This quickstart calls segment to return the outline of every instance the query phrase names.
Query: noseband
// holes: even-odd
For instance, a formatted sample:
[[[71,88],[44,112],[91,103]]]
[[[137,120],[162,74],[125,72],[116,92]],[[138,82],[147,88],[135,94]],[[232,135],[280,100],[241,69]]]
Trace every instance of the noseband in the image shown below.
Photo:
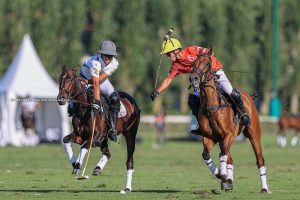
[[[203,55],[202,56],[202,57],[206,57],[210,60],[208,61],[204,61],[202,64],[201,61],[196,62],[196,63],[193,67],[193,69],[192,74],[190,78],[191,86],[193,86],[194,90],[199,92],[200,90],[205,88],[206,87],[213,87],[209,85],[206,84],[217,77],[216,73],[211,70],[211,61],[209,56]],[[205,72],[202,70],[200,68],[201,65],[205,65],[206,69],[207,69]],[[201,59],[200,57],[199,60]]]
[[[60,90],[63,91],[65,91],[66,94],[68,94],[68,101],[72,100],[73,101],[86,105],[92,105],[89,103],[77,100],[75,100],[76,97],[84,92],[84,89],[81,87],[80,86],[81,82],[86,82],[83,80],[81,81],[79,77],[75,75],[71,78],[69,80],[65,80],[65,76],[66,76],[65,74],[62,78],[62,79],[65,83],[66,81],[75,83],[75,88],[78,92],[73,95],[71,90],[73,86],[73,84],[69,84],[69,87],[65,88],[62,87],[62,83],[60,86]]]

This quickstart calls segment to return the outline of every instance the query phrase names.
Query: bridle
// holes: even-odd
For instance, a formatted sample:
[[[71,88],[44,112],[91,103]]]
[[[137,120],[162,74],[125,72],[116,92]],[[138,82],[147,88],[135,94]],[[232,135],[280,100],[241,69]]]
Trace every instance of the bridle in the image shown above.
[[[192,74],[190,78],[191,85],[194,89],[195,92],[203,93],[203,97],[205,97],[204,101],[206,106],[206,110],[211,112],[211,111],[215,110],[216,113],[223,105],[217,104],[219,105],[213,106],[208,106],[208,96],[206,91],[205,88],[209,87],[213,89],[216,93],[217,88],[214,85],[208,84],[210,81],[218,79],[219,77],[215,72],[211,70],[211,59],[209,55],[200,55],[201,57],[208,58],[204,61],[204,63],[201,62],[201,58],[197,59],[195,64],[193,68]],[[204,64],[207,70],[205,71],[200,69],[199,66]]]
[[[85,80],[79,80],[82,78],[75,75],[75,74],[69,79],[65,79],[68,74],[67,72],[62,78],[62,82],[65,83],[68,81],[70,83],[76,83],[74,84],[68,84],[70,85],[66,88],[63,88],[63,85],[65,84],[60,84],[60,90],[61,92],[65,92],[67,94],[67,98],[68,102],[71,101],[78,103],[80,103],[86,105],[91,105],[91,103],[84,102],[76,99],[75,98],[84,92],[84,88],[83,90],[81,83],[82,81],[85,85],[86,84]],[[75,84],[75,90],[78,92],[73,95],[72,94],[72,88]]]
[[[205,72],[198,67],[202,64],[200,59],[199,59],[200,61],[199,62],[197,58],[195,65],[194,63],[191,79],[191,83],[193,87],[196,91],[204,90],[205,87],[210,87],[215,88],[210,85],[206,84],[208,83],[212,80],[218,77],[218,75],[214,72],[211,69],[211,60],[210,56],[206,55],[199,55],[208,59],[204,64],[207,69]]]

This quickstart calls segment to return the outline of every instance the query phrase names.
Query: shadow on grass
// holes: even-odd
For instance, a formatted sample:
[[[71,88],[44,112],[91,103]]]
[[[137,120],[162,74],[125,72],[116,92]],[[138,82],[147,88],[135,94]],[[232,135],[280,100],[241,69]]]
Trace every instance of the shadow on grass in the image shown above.
[[[116,192],[120,192],[120,190],[81,190],[72,190],[54,189],[19,189],[21,190],[16,189],[10,190],[6,190],[0,189],[0,192],[13,192],[34,193],[42,193],[59,192],[77,193],[86,192],[96,192],[107,193]],[[150,190],[135,190],[131,192],[151,193],[177,193],[184,192],[186,191],[178,190],[155,190],[148,189]]]

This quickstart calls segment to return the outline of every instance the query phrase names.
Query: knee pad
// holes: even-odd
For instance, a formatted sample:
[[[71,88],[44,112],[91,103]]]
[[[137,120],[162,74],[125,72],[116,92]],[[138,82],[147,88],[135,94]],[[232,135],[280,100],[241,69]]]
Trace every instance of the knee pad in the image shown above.
[[[120,110],[120,100],[119,96],[117,92],[113,92],[109,97],[110,103],[110,107],[112,111],[119,112]]]
[[[92,101],[94,101],[94,95],[93,86],[91,86],[87,88],[88,98]]]
[[[240,93],[237,89],[233,89],[233,90],[230,96],[231,96],[237,105],[238,106],[240,107],[243,106],[243,101]]]

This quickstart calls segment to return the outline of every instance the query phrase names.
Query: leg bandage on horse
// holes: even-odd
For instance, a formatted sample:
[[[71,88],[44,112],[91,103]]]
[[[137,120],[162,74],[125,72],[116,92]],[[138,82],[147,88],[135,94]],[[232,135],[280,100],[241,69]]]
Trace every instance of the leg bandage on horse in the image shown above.
[[[226,175],[227,177],[227,155],[224,155],[219,158],[220,160],[221,175]]]
[[[259,170],[261,181],[262,189],[266,189],[268,192],[268,188],[266,178],[266,168],[267,167],[263,166],[259,168]]]
[[[76,158],[72,150],[71,143],[65,143],[65,147],[69,160],[71,163],[72,164],[76,162]]]
[[[85,148],[81,148],[80,151],[80,152],[77,159],[76,163],[80,163],[80,165],[82,165],[84,157],[85,157],[85,155],[88,151],[89,150]]]
[[[204,161],[209,168],[212,173],[212,174],[216,176],[219,172],[217,167],[215,165],[211,158],[210,158],[207,160],[204,159]]]
[[[103,155],[100,160],[97,164],[97,166],[99,166],[101,170],[103,170],[108,161],[109,158],[105,155]]]
[[[233,165],[229,164],[227,164],[227,179],[233,181],[233,169],[234,169]]]
[[[129,169],[127,172],[126,182],[126,186],[125,191],[127,188],[130,192],[132,189],[132,178],[134,170],[135,169]]]

